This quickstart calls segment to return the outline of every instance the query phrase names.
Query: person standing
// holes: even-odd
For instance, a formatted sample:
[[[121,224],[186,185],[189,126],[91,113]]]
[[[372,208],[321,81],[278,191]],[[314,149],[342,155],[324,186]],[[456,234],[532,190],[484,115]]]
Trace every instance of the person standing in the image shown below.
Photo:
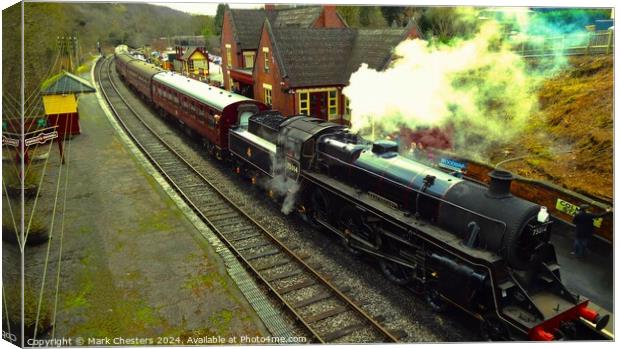
[[[590,240],[594,231],[594,219],[602,217],[611,213],[612,212],[611,208],[607,208],[604,212],[597,214],[586,211],[590,206],[582,203],[573,219],[573,223],[576,227],[576,232],[573,251],[570,253],[579,257],[584,257]]]

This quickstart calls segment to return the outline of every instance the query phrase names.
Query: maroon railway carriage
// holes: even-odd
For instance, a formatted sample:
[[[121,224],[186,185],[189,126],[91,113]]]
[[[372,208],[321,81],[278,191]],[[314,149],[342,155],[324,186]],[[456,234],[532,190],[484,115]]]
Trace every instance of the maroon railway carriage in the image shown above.
[[[152,79],[154,75],[165,71],[164,70],[154,65],[138,59],[134,59],[126,64],[126,80],[140,95],[150,101],[152,101]]]
[[[137,59],[125,52],[120,52],[115,55],[116,56],[115,63],[117,72],[121,78],[122,80],[126,80],[127,70],[128,64],[132,61],[137,60]]]
[[[249,117],[255,113],[269,108],[262,103],[228,91],[214,87],[190,78],[170,72],[161,72],[152,76],[152,100],[155,106],[175,118],[199,136],[210,151],[220,158],[223,151],[228,150],[228,131],[234,125],[247,124]]]

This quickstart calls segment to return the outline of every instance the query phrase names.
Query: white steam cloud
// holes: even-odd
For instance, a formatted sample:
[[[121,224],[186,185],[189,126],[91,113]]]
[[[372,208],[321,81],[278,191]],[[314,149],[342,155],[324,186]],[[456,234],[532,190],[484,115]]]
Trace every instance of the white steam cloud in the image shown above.
[[[349,85],[342,91],[350,100],[352,130],[371,139],[379,139],[398,132],[404,127],[414,130],[421,127],[437,127],[451,130],[453,150],[478,157],[491,147],[508,142],[521,131],[538,105],[535,90],[541,78],[540,70],[529,69],[523,58],[511,50],[503,36],[501,28],[495,21],[486,21],[480,27],[478,32],[470,39],[454,39],[449,44],[433,43],[418,39],[405,41],[396,47],[394,54],[396,58],[389,68],[384,71],[377,71],[364,64],[351,76]]]

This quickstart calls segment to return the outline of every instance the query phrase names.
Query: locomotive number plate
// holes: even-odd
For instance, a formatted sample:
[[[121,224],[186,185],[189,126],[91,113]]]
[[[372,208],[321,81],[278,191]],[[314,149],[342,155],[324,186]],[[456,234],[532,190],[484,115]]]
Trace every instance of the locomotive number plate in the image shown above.
[[[286,159],[285,172],[287,177],[296,180],[298,179],[300,172],[300,167],[299,162],[293,159],[287,157]]]

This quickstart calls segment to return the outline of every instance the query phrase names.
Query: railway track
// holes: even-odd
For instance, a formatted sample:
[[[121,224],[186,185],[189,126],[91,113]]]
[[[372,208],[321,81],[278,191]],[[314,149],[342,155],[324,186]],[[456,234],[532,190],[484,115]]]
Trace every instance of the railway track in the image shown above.
[[[206,178],[148,126],[117,89],[112,78],[113,58],[102,59],[97,68],[97,77],[102,93],[114,115],[128,135],[149,160],[194,211],[219,237],[244,266],[274,297],[282,307],[309,336],[309,341],[322,343],[341,342],[349,338],[362,338],[369,342],[397,342],[403,334],[398,331],[390,331],[380,324],[381,319],[373,318],[346,295],[347,289],[335,285],[304,261],[309,256],[295,252],[294,248],[286,246],[259,223],[244,212],[243,208],[225,196],[212,181]]]

